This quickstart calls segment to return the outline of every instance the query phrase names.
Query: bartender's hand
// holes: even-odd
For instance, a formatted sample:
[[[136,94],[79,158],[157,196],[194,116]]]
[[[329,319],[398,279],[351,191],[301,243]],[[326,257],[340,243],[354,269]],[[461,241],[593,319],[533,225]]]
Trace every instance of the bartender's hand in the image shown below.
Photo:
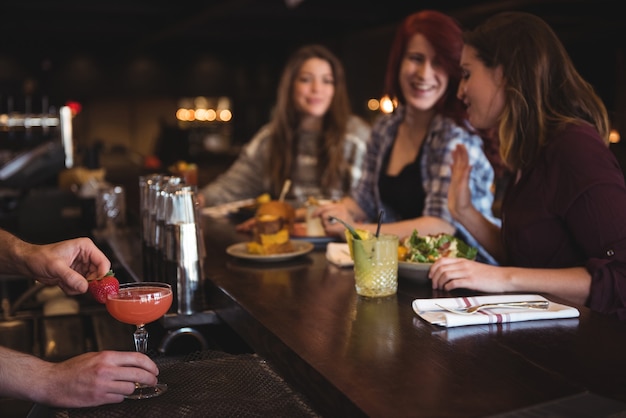
[[[99,248],[88,238],[79,238],[42,245],[28,243],[5,231],[0,229],[0,271],[4,273],[17,273],[34,278],[47,285],[58,285],[68,296],[86,292],[88,287],[87,280],[102,277],[110,270],[111,262]]]
[[[104,404],[122,402],[125,395],[131,394],[135,389],[135,383],[153,385],[157,384],[158,367],[148,356],[135,352],[101,351],[103,352],[89,352],[59,363],[47,362],[21,352],[13,363],[20,366],[21,370],[9,368],[8,372],[20,373],[20,376],[13,376],[13,382],[2,382],[12,385],[24,393],[11,392],[12,396],[51,406],[70,408],[96,406]]]

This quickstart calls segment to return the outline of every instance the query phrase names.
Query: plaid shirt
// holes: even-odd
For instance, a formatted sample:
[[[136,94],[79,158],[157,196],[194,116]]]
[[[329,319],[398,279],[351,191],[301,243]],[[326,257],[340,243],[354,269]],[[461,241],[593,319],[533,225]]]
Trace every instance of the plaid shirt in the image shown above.
[[[457,234],[470,245],[477,247],[480,254],[489,262],[495,265],[495,261],[466,230],[463,226],[452,218],[447,205],[447,196],[451,178],[452,152],[459,142],[465,146],[469,154],[469,161],[472,167],[469,185],[474,207],[495,224],[501,223],[493,214],[492,209],[494,198],[491,188],[494,178],[494,171],[483,151],[483,143],[480,137],[457,125],[450,119],[438,115],[433,119],[422,149],[421,169],[422,185],[426,196],[422,215],[438,217],[449,222],[457,229]],[[397,134],[398,128],[404,117],[404,107],[400,106],[394,113],[383,116],[377,120],[372,129],[372,136],[366,156],[365,171],[360,181],[353,191],[352,196],[368,217],[367,222],[374,222],[380,210],[384,210],[384,222],[392,222],[403,220],[381,200],[378,183],[383,169],[383,160],[393,145]]]
[[[337,185],[329,190],[322,190],[317,177],[317,160],[309,153],[305,153],[308,147],[298,146],[299,153],[296,157],[297,164],[293,168],[291,189],[287,197],[299,203],[303,203],[309,195],[339,199],[349,193],[360,179],[364,172],[363,168],[367,146],[370,136],[370,126],[361,119],[356,117],[351,117],[348,122],[344,145],[344,164],[342,168],[342,177]],[[270,160],[269,149],[271,132],[268,125],[262,127],[242,150],[237,159],[228,169],[212,182],[198,191],[204,196],[206,206],[212,206],[256,197],[272,190],[270,180],[265,173]],[[320,139],[307,133],[299,133],[298,143],[317,143]]]

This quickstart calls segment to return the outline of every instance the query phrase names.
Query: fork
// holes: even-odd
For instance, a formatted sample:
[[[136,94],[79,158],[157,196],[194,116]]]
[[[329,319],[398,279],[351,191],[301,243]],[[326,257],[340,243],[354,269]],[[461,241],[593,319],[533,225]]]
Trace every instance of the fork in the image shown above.
[[[549,307],[549,301],[539,300],[534,301],[505,302],[495,303],[487,303],[461,308],[452,308],[437,304],[437,306],[444,310],[454,313],[466,315],[470,315],[485,309],[499,307],[525,309],[535,309],[544,310]]]

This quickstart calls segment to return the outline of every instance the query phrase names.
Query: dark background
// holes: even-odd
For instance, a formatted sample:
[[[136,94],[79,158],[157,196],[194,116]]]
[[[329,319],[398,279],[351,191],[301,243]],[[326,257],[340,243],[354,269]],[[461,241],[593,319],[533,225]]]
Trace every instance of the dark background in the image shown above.
[[[70,99],[80,101],[87,110],[103,100],[122,103],[134,100],[159,100],[202,95],[232,97],[234,110],[233,129],[236,142],[245,142],[267,119],[274,100],[277,81],[286,58],[295,48],[305,43],[318,42],[331,47],[342,59],[346,68],[354,111],[369,118],[365,104],[367,100],[380,94],[388,49],[396,25],[405,15],[426,8],[438,9],[452,15],[466,28],[471,28],[491,14],[505,10],[525,10],[544,17],[562,39],[583,76],[591,82],[605,101],[618,126],[624,117],[625,87],[624,45],[626,25],[617,0],[569,1],[544,0],[478,1],[451,0],[427,1],[389,0],[384,1],[298,0],[255,0],[159,1],[20,0],[4,4],[0,29],[0,114],[7,111],[7,97],[12,99],[13,110],[22,111],[30,99],[32,112],[43,105],[40,97],[46,96],[51,104],[61,104]],[[131,145],[140,148],[145,138],[141,133],[131,132]],[[97,135],[86,129],[82,134],[93,141]],[[106,142],[115,138],[97,138]]]

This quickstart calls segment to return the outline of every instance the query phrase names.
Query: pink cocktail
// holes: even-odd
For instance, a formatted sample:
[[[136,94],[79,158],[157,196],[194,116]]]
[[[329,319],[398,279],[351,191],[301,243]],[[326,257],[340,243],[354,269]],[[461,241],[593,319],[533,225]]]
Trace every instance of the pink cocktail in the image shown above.
[[[134,325],[137,327],[134,333],[135,346],[137,351],[145,354],[147,352],[148,334],[145,324],[155,321],[164,315],[170,308],[173,298],[172,290],[169,284],[157,282],[137,282],[120,284],[118,294],[108,295],[106,305],[108,312],[116,319],[121,322]],[[133,399],[149,398],[160,395],[167,390],[167,385],[160,383],[153,387],[149,386],[137,385],[135,392],[127,397]]]
[[[146,286],[148,283],[141,283],[141,286],[129,286],[121,285],[117,296],[108,298],[106,305],[108,312],[116,319],[121,322],[138,326],[155,321],[164,315],[168,310],[172,303],[172,291],[163,287],[157,286]]]

